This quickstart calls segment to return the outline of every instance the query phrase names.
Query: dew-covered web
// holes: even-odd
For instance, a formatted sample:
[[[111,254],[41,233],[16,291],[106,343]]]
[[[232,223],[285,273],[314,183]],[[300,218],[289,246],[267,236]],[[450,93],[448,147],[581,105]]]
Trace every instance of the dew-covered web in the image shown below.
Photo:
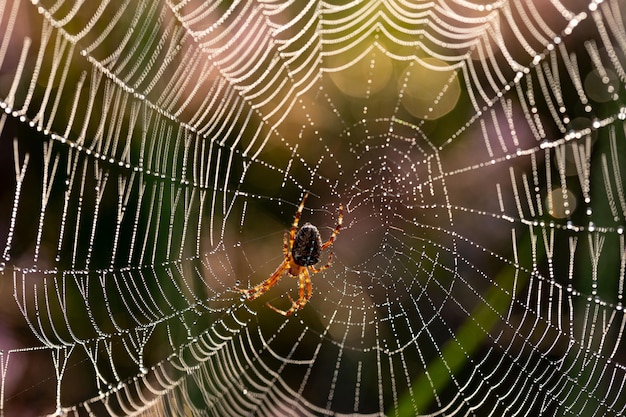
[[[626,360],[624,299],[626,200],[626,90],[626,8],[623,1],[362,1],[345,2],[65,1],[0,1],[0,237],[0,415],[260,415],[617,416],[626,413]],[[297,313],[285,318],[265,305],[287,310],[298,297],[298,280],[286,276],[259,298],[245,301],[237,290],[261,284],[283,261],[283,238],[306,191],[310,194],[300,220],[317,226],[324,241],[331,236],[343,204],[343,225],[333,245],[321,254],[319,268],[333,255],[331,267],[312,275],[312,297]]]

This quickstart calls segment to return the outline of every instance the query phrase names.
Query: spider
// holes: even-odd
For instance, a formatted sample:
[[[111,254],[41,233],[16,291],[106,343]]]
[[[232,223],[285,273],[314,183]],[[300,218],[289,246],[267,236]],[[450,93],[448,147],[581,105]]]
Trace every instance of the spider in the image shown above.
[[[289,316],[304,307],[312,295],[311,274],[318,273],[328,268],[332,261],[332,253],[330,253],[328,263],[318,269],[313,266],[319,262],[321,253],[332,245],[341,227],[343,218],[343,206],[340,205],[337,225],[327,242],[322,243],[320,233],[317,227],[307,222],[297,231],[297,227],[309,192],[306,192],[294,217],[293,223],[289,233],[285,232],[283,242],[284,260],[268,279],[256,286],[248,289],[234,288],[243,294],[247,300],[253,300],[261,296],[277,283],[286,271],[293,278],[297,277],[299,281],[299,297],[297,302],[288,295],[292,305],[288,310],[281,310],[268,303],[265,304],[276,312],[285,316]]]

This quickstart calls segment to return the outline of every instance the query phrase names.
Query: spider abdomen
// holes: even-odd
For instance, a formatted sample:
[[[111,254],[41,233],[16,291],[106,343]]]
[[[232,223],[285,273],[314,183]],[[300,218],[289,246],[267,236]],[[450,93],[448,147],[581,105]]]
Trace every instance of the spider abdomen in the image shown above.
[[[322,242],[319,230],[313,225],[309,223],[305,223],[298,231],[294,239],[291,253],[294,261],[297,265],[304,266],[308,266],[313,265],[319,262],[320,258]]]

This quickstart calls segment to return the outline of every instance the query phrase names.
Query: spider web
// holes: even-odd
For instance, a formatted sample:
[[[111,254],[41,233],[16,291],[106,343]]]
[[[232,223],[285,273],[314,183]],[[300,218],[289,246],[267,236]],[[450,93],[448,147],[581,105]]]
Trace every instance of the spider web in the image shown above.
[[[0,107],[0,179],[0,312],[0,415],[275,415],[616,416],[626,414],[626,361],[624,299],[626,198],[624,189],[626,48],[625,7],[619,0],[595,1],[279,2],[123,1],[67,2],[6,0],[0,3]],[[339,204],[344,206],[343,228],[321,262],[334,252],[332,267],[312,276],[313,298],[296,314],[285,319],[264,305],[289,308],[288,294],[297,298],[297,281],[287,277],[257,300],[245,301],[232,287],[258,285],[283,261],[282,239],[306,190],[311,192],[301,219],[315,224],[326,241],[337,222]]]

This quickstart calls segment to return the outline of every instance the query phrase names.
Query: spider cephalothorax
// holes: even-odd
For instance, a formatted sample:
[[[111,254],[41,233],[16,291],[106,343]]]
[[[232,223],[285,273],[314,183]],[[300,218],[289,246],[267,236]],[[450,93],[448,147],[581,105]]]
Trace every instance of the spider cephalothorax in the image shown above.
[[[250,289],[236,289],[243,294],[249,300],[256,299],[275,285],[286,271],[291,277],[299,277],[299,297],[297,303],[289,296],[292,305],[290,309],[284,311],[276,308],[268,303],[268,307],[281,314],[287,316],[300,309],[306,304],[312,295],[311,274],[321,272],[330,266],[332,261],[332,253],[330,254],[328,263],[320,268],[312,266],[318,263],[322,252],[332,245],[342,225],[343,213],[343,206],[340,205],[337,225],[328,241],[323,244],[318,228],[307,222],[298,230],[298,224],[308,195],[308,191],[303,198],[294,217],[293,223],[289,233],[285,233],[283,241],[283,253],[285,257],[281,264],[269,278],[260,284]]]

